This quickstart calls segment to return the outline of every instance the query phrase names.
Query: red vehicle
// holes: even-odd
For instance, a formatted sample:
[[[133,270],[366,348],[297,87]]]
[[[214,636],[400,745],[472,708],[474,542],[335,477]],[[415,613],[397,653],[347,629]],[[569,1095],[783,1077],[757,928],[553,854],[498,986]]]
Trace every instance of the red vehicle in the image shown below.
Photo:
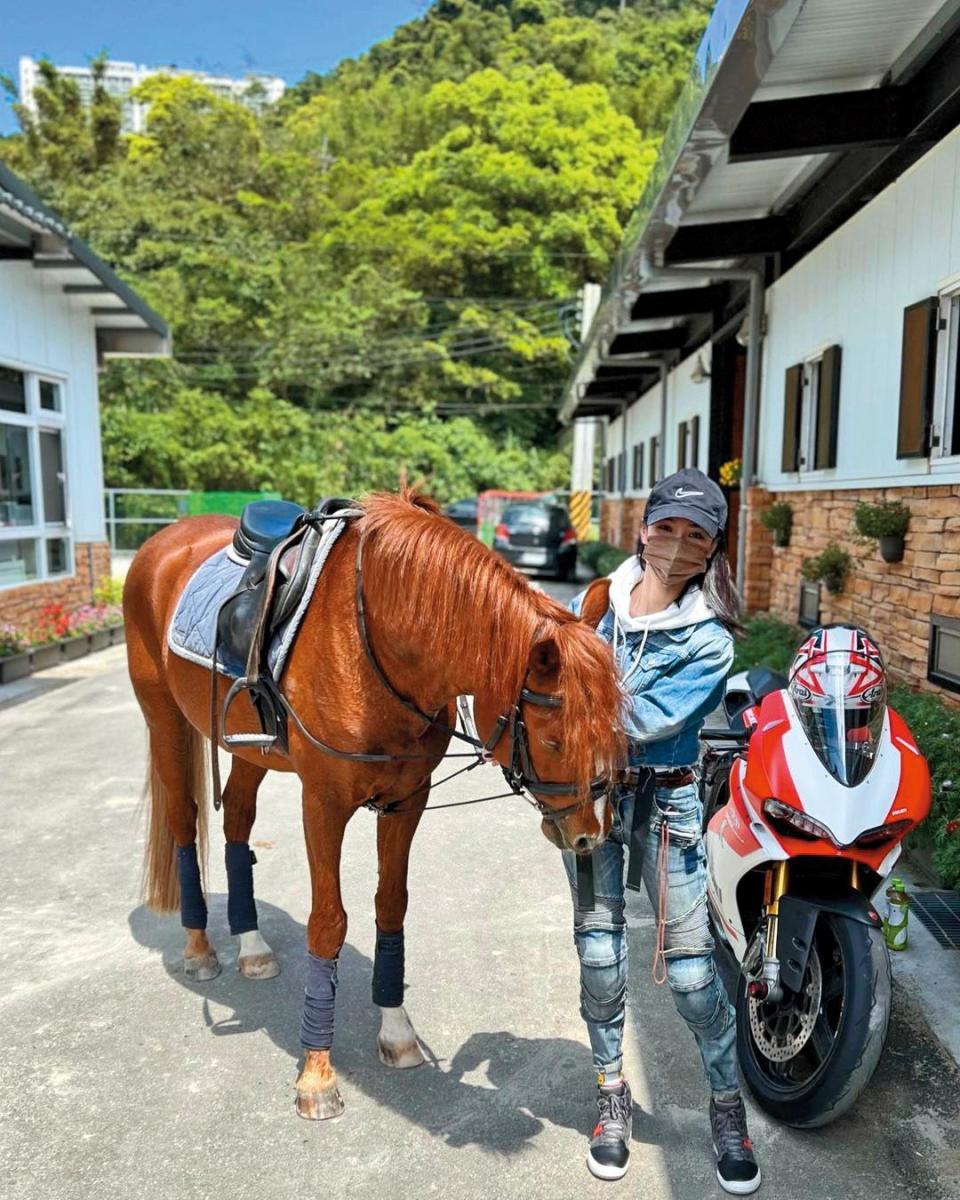
[[[773,1116],[795,1126],[825,1125],[851,1106],[875,1070],[886,1037],[891,1001],[890,961],[879,915],[871,902],[900,856],[902,839],[930,812],[930,780],[927,764],[903,719],[886,704],[885,671],[877,645],[859,628],[833,626],[814,630],[799,649],[787,680],[763,668],[730,679],[725,702],[728,727],[704,728],[701,783],[708,867],[708,897],[716,938],[740,969],[736,998],[738,1052],[745,1080],[761,1106]]]

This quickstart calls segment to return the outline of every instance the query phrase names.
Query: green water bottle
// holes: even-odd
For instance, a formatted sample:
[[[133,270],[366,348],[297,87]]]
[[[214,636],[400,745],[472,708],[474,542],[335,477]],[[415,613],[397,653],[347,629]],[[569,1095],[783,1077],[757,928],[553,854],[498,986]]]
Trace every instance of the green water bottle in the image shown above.
[[[893,877],[886,893],[888,907],[883,926],[885,940],[889,949],[895,951],[906,950],[908,943],[908,928],[909,898],[901,878]]]

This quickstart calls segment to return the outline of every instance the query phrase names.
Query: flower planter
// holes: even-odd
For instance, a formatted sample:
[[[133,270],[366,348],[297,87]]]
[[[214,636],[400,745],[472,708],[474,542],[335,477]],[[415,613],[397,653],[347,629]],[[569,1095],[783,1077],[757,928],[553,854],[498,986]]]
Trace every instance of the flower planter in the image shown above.
[[[844,578],[842,575],[830,574],[826,574],[821,578],[829,593],[836,595],[843,591],[844,583]]]
[[[89,643],[90,653],[107,648],[112,644],[110,629],[105,628],[96,631],[89,635]]]
[[[122,624],[109,627],[109,632],[112,646],[125,643],[125,626]]]
[[[0,684],[5,684],[24,677],[30,674],[32,670],[31,656],[28,650],[17,654],[0,657]]]
[[[879,537],[879,545],[881,556],[885,562],[895,563],[902,561],[904,554],[904,535],[891,534]]]
[[[59,664],[62,660],[61,642],[54,642],[34,646],[31,651],[32,666],[34,671],[44,670]]]
[[[68,661],[74,660],[87,655],[90,650],[90,638],[88,634],[62,640],[61,645],[64,659]]]

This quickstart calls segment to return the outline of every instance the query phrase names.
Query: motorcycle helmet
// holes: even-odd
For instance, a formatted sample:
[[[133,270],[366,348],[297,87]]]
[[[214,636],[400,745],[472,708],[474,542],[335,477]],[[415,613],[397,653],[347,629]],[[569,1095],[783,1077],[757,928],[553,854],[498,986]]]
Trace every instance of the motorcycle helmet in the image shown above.
[[[806,737],[828,771],[843,785],[852,787],[862,782],[872,768],[880,742],[886,709],[886,674],[880,651],[871,638],[860,628],[839,625],[815,628],[798,649],[789,673],[788,692]]]

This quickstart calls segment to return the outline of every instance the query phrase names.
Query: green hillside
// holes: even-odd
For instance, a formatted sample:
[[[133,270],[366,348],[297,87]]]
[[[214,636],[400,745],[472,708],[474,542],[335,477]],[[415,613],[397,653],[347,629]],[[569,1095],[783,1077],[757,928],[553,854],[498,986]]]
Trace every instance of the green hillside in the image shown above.
[[[117,103],[101,91],[87,113],[72,84],[48,68],[36,120],[21,112],[22,134],[0,141],[0,157],[23,176],[170,321],[176,361],[110,365],[102,380],[106,482],[118,486],[275,489],[308,502],[319,494],[395,486],[401,469],[444,501],[481,487],[563,486],[569,472],[553,414],[571,360],[577,290],[585,280],[603,278],[638,195],[707,16],[706,0],[645,0],[627,7],[581,0],[439,0],[424,16],[326,76],[308,75],[273,109],[256,114],[186,79],[154,78],[141,88],[151,105],[146,135],[120,136]]]

